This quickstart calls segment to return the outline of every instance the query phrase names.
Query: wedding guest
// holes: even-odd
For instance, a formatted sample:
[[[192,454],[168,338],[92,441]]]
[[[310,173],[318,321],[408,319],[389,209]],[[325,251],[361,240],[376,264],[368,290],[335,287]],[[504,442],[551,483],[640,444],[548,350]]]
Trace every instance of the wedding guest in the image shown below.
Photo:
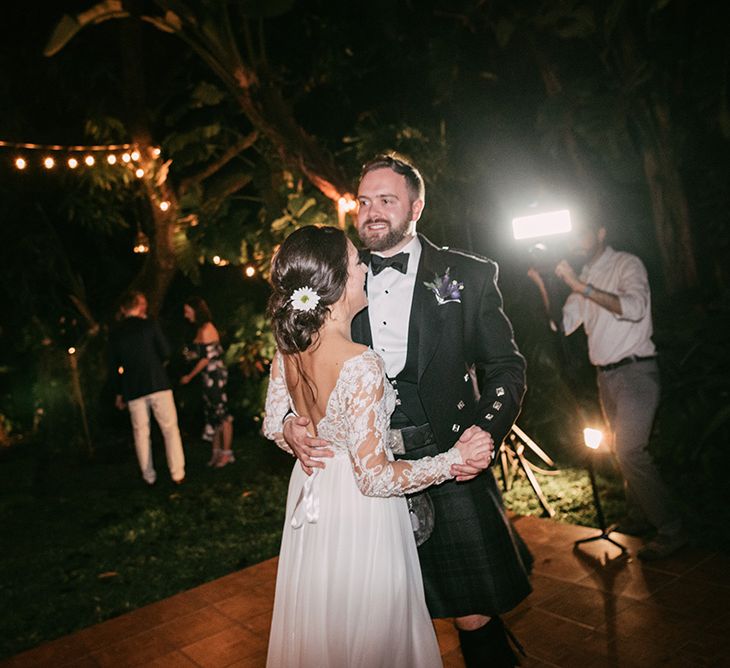
[[[189,361],[195,361],[193,368],[180,379],[181,384],[186,385],[196,376],[200,374],[204,406],[205,424],[201,439],[212,442],[211,458],[207,465],[217,468],[221,468],[235,461],[232,445],[233,435],[232,417],[228,409],[227,386],[228,372],[223,359],[224,352],[218,331],[212,321],[212,316],[208,305],[202,298],[194,296],[186,300],[184,307],[184,318],[195,326],[196,332],[192,344],[184,349],[184,356]]]
[[[328,440],[333,456],[326,467],[308,476],[300,465],[294,466],[289,486],[267,662],[268,668],[357,667],[391,666],[421,668],[441,666],[440,651],[426,605],[408,507],[403,495],[455,478],[457,464],[483,468],[491,461],[492,439],[476,428],[465,431],[451,449],[413,461],[393,461],[389,424],[397,396],[386,376],[382,357],[351,339],[351,319],[367,304],[364,289],[366,271],[354,246],[338,228],[305,227],[288,236],[272,263],[272,291],[268,310],[277,344],[267,395],[264,433],[288,450],[282,436],[283,421],[292,409],[307,420],[312,435]]]
[[[155,484],[157,477],[153,462],[150,433],[150,409],[158,423],[164,440],[168,467],[173,481],[180,485],[185,479],[185,461],[173,394],[164,363],[169,358],[170,348],[157,322],[147,319],[147,300],[143,292],[131,291],[122,298],[120,309],[122,321],[110,334],[110,371],[116,390],[116,407],[121,410],[128,406],[133,432],[136,452],[143,479],[150,485]]]
[[[595,221],[585,221],[577,228],[573,256],[584,264],[579,276],[567,260],[561,260],[554,272],[571,290],[562,308],[562,331],[569,336],[582,325],[587,336],[589,357],[596,370],[600,402],[612,436],[612,445],[624,482],[629,514],[615,529],[620,532],[635,535],[644,535],[655,529],[657,534],[638,550],[638,557],[647,561],[666,558],[684,546],[688,539],[681,520],[673,506],[670,494],[647,448],[660,396],[660,382],[656,351],[652,338],[651,293],[646,270],[641,260],[633,254],[615,250],[608,244],[606,227]],[[533,269],[528,274],[541,290],[546,309],[550,311],[549,295],[540,274]]]

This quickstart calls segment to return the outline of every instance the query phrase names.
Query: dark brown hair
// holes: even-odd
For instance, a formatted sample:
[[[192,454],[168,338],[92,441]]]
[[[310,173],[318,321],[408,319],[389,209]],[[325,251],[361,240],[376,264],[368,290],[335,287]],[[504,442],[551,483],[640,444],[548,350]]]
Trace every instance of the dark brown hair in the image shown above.
[[[146,296],[142,291],[130,290],[125,293],[121,298],[119,304],[119,312],[122,316],[136,307],[141,299],[146,299]]]
[[[198,296],[191,296],[185,300],[184,304],[192,308],[195,315],[193,323],[194,324],[199,327],[208,322],[212,322],[212,314],[205,300]]]
[[[337,228],[322,226],[308,226],[299,229],[289,235],[282,244],[272,263],[271,280],[273,291],[269,299],[267,312],[271,321],[273,331],[279,350],[285,354],[301,353],[308,349],[316,339],[316,334],[323,324],[329,312],[329,307],[338,301],[342,294],[348,280],[348,262],[347,239],[343,231]],[[309,286],[321,299],[314,309],[307,311],[294,309],[290,299],[295,290]]]
[[[360,181],[368,172],[378,169],[387,168],[404,177],[406,181],[406,185],[410,196],[411,204],[418,199],[425,201],[425,186],[423,178],[419,171],[407,157],[392,151],[378,155],[363,165],[360,176]]]

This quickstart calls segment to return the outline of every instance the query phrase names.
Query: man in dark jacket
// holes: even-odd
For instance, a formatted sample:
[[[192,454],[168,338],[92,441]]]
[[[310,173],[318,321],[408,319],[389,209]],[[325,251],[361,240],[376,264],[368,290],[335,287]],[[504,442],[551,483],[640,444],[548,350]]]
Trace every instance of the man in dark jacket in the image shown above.
[[[147,300],[144,294],[130,291],[122,300],[121,309],[123,320],[110,335],[110,360],[112,377],[116,387],[116,406],[121,410],[128,406],[132,425],[137,456],[144,480],[151,485],[157,481],[152,458],[150,431],[150,409],[154,415],[164,438],[168,467],[173,481],[178,485],[185,479],[185,461],[173,395],[164,364],[170,353],[169,346],[157,322],[147,319]]]
[[[525,363],[514,342],[512,328],[502,309],[502,299],[497,283],[498,267],[491,259],[435,246],[415,230],[426,200],[422,176],[407,160],[395,155],[381,155],[364,166],[359,187],[358,235],[370,252],[367,285],[369,307],[354,317],[352,339],[371,346],[385,361],[386,372],[399,397],[391,421],[391,443],[399,440],[409,460],[434,455],[482,431],[490,433],[497,450],[518,416],[525,387]],[[428,608],[433,618],[455,618],[466,666],[513,666],[519,663],[508,642],[499,615],[514,608],[531,590],[528,577],[532,558],[506,516],[492,472],[462,465],[459,478],[427,490],[435,519],[431,535],[420,537],[419,556]],[[284,436],[306,469],[323,464],[319,457],[326,442],[305,437],[306,418],[285,421]],[[483,380],[477,390],[476,375]]]

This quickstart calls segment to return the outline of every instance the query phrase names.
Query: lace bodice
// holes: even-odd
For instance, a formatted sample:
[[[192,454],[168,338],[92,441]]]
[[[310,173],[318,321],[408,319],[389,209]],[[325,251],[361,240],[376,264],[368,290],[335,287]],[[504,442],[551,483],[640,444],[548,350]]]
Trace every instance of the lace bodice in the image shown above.
[[[395,406],[395,393],[385,377],[383,360],[374,352],[367,350],[345,362],[327,404],[326,413],[317,426],[318,437],[328,440],[335,452],[347,453],[350,458],[356,482],[362,493],[369,496],[385,497],[413,493],[452,478],[450,465],[462,462],[461,455],[455,447],[439,455],[412,461],[394,461],[392,453],[387,445],[390,416]],[[278,373],[273,364],[267,395],[263,433],[285,450],[291,453],[282,436],[283,420],[289,411],[294,409],[286,384],[281,356],[278,352]]]

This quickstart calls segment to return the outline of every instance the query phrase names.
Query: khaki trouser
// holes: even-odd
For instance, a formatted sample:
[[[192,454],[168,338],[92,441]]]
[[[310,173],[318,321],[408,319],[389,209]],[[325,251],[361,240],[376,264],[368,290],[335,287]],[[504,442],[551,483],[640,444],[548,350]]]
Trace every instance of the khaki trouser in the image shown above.
[[[663,481],[647,448],[660,396],[660,387],[658,366],[655,360],[647,360],[626,365],[607,371],[598,371],[598,385],[600,398],[605,417],[613,436],[613,447],[624,481],[630,517],[637,520],[647,520],[662,534],[673,536],[682,530],[682,523],[673,509],[668,489]]]
[[[185,476],[185,460],[172,390],[163,390],[131,400],[128,403],[138,461],[144,480],[149,484],[153,484],[156,480],[156,473],[153,465],[150,432],[150,408],[162,432],[164,440],[168,467],[173,481],[181,481]]]

